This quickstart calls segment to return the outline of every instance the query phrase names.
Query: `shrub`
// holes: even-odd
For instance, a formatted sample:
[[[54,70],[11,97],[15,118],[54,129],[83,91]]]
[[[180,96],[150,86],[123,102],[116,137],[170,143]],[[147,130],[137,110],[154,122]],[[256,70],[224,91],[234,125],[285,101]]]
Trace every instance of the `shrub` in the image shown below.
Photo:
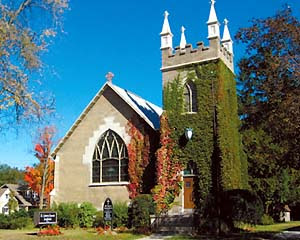
[[[2,214],[0,214],[0,229],[9,229],[10,227],[10,220],[9,216]]]
[[[127,202],[115,202],[115,204],[113,206],[113,226],[116,227],[127,226],[128,224],[128,207]]]
[[[79,208],[78,219],[79,217],[79,223],[80,227],[92,227],[94,221],[94,217],[97,212],[96,208],[90,203],[86,202],[85,202],[81,204]]]
[[[10,229],[20,229],[25,228],[31,226],[33,226],[33,223],[31,218],[29,217],[20,217],[16,218],[13,216],[11,216],[10,227]]]
[[[274,219],[270,216],[266,214],[263,214],[262,218],[261,216],[261,222],[259,222],[263,225],[270,225],[274,224]]]
[[[139,229],[143,229],[143,231],[147,231],[144,229],[150,229],[150,214],[154,214],[155,210],[155,206],[152,198],[151,195],[145,194],[140,194],[142,195],[138,195],[135,199],[134,198],[131,204],[131,221],[132,225],[135,229],[135,230],[139,232]]]
[[[77,204],[75,203],[61,203],[53,210],[57,211],[58,223],[59,226],[62,227],[74,227],[79,226],[79,208]]]
[[[27,211],[29,212],[27,212],[29,217],[33,219],[34,218],[34,214],[35,212],[39,212],[41,210],[38,208],[32,208]]]
[[[98,211],[96,214],[96,215],[93,222],[93,227],[97,227],[96,228],[100,227],[104,227],[103,211]]]
[[[15,211],[12,215],[13,216],[16,218],[23,217],[30,217],[29,212],[28,212],[24,209],[20,209],[19,211]]]
[[[224,192],[221,198],[221,218],[227,223],[229,227],[233,228],[235,222],[241,222],[251,224],[258,224],[262,218],[263,212],[263,207],[262,202],[256,194],[251,192],[248,190],[235,189],[237,190],[229,190]]]
[[[19,229],[33,226],[33,222],[31,218],[30,217],[22,216],[23,213],[21,213],[19,217],[18,212],[16,212],[10,215],[6,215],[0,214],[0,229]]]

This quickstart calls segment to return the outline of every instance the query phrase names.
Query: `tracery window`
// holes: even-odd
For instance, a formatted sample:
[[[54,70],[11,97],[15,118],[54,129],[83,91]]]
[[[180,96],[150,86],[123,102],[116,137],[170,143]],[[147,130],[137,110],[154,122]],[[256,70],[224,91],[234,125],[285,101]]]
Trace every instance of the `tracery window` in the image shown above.
[[[197,104],[197,93],[195,84],[191,81],[190,81],[186,83],[184,87],[184,103],[185,111],[188,112],[197,112],[198,109]]]
[[[113,131],[109,129],[103,134],[95,148],[93,156],[92,167],[92,183],[119,182],[128,181],[128,155],[126,146],[124,142],[118,134]]]

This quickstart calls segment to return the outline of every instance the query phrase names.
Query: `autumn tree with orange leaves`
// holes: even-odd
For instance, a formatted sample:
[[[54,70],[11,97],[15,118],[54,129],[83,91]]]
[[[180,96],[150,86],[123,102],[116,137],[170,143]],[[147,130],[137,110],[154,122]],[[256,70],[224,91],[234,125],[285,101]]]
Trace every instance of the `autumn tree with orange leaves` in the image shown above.
[[[45,127],[40,134],[38,143],[35,146],[35,155],[40,162],[34,167],[26,167],[25,177],[24,178],[33,191],[37,192],[40,198],[39,207],[41,210],[43,207],[45,197],[47,200],[47,204],[49,204],[49,199],[50,193],[54,187],[54,162],[51,156],[51,149],[53,145],[53,139],[55,132],[55,127]]]

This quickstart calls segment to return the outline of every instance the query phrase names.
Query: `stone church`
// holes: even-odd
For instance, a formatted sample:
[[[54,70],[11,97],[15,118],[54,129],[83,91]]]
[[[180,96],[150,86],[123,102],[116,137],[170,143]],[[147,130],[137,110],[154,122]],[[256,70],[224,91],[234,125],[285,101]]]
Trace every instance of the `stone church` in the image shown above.
[[[112,73],[108,73],[106,82],[83,111],[54,150],[53,155],[55,159],[55,172],[54,189],[51,194],[51,202],[81,202],[88,201],[98,208],[102,208],[104,200],[109,197],[114,201],[129,201],[129,193],[128,189],[129,181],[128,165],[130,158],[128,146],[132,138],[128,132],[128,124],[133,123],[137,129],[143,129],[144,133],[150,136],[150,150],[151,160],[146,170],[151,182],[145,191],[149,193],[151,189],[155,184],[155,152],[159,148],[160,120],[163,109],[127,90],[121,88],[113,84]],[[199,144],[190,144],[191,152],[197,152],[196,148],[201,149],[201,136],[206,136],[196,126],[198,120],[188,122],[197,115],[199,121],[206,116],[200,114],[201,107],[201,93],[205,90],[200,88],[190,75],[195,75],[196,70],[191,69],[191,67],[200,67],[212,63],[221,65],[229,75],[220,75],[226,85],[227,81],[234,81],[233,51],[231,39],[227,24],[229,22],[225,19],[222,39],[220,35],[220,24],[217,18],[213,0],[211,2],[209,17],[207,22],[209,46],[204,46],[203,42],[197,42],[197,48],[193,48],[191,44],[187,44],[183,27],[182,27],[180,46],[173,48],[172,40],[173,36],[168,19],[168,11],[165,15],[161,35],[161,43],[162,65],[161,69],[164,100],[163,104],[164,111],[172,110],[172,104],[167,106],[168,99],[166,98],[168,85],[180,76],[180,86],[183,95],[178,97],[184,101],[178,113],[178,118],[185,117],[188,125],[174,128],[180,131],[191,130],[186,136],[190,142],[199,139]],[[193,192],[194,177],[198,177],[198,182],[202,182],[200,173],[204,167],[199,167],[200,171],[195,171],[198,162],[192,158],[201,158],[201,156],[184,155],[186,150],[181,150],[183,155],[189,160],[184,162],[186,170],[182,172],[183,187],[178,198],[178,211],[182,211],[195,208],[195,196]],[[234,182],[241,177],[239,157],[226,157],[236,155],[230,145],[227,150],[221,146],[220,151],[225,159],[229,159],[229,166],[225,166],[219,171],[227,171],[225,175],[233,176],[238,175],[235,179],[220,179],[225,188],[238,188],[242,187]],[[237,126],[236,95],[235,90],[231,90],[231,99],[227,105],[236,107],[227,112],[218,116],[218,122],[225,118],[224,123],[234,122],[233,130],[225,134],[233,135],[237,133]],[[209,130],[211,143],[223,141],[221,129],[216,141],[213,137],[213,116],[207,125],[211,126]],[[218,100],[218,96],[224,96],[229,92],[220,88],[216,93],[216,111],[221,111],[222,98]],[[213,153],[213,146],[206,155],[207,169],[213,169],[211,161]],[[209,100],[214,99],[213,94],[207,93]],[[206,115],[214,115],[213,111],[208,110]],[[238,145],[238,138],[233,144]],[[195,161],[196,166],[192,167]]]

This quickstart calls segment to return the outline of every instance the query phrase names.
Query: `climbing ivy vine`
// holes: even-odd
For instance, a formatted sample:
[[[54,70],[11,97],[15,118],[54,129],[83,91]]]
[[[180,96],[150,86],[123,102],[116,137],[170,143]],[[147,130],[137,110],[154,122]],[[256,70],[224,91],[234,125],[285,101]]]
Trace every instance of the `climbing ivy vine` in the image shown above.
[[[128,122],[127,131],[128,134],[131,138],[130,142],[127,147],[129,159],[128,166],[128,171],[130,183],[128,186],[129,193],[129,197],[132,199],[136,197],[140,193],[142,193],[143,189],[143,177],[145,169],[149,163],[149,157],[150,147],[149,136],[143,127],[140,130],[137,126],[143,126],[138,122],[133,120]]]
[[[198,178],[194,180],[198,187],[197,188],[195,199],[195,203],[198,208],[202,208],[208,197],[216,186],[223,190],[241,188],[245,188],[247,184],[247,164],[243,157],[243,153],[238,129],[239,125],[239,121],[237,113],[237,106],[236,87],[233,73],[228,69],[222,61],[217,60],[209,63],[204,63],[186,68],[178,73],[178,75],[174,80],[167,83],[164,87],[164,108],[167,114],[171,131],[170,136],[174,143],[172,160],[179,161],[184,167],[191,159],[196,165]],[[195,113],[184,113],[184,106],[183,91],[184,81],[193,81],[196,87],[198,111]],[[191,141],[186,142],[184,136],[184,130],[188,127],[193,128],[193,136]]]
[[[152,191],[154,200],[156,204],[156,212],[158,213],[165,212],[169,209],[175,198],[179,195],[181,187],[181,177],[182,165],[179,161],[173,154],[174,142],[170,135],[171,131],[166,114],[163,113],[160,119],[160,147],[156,153],[157,159],[156,164],[157,184]]]

